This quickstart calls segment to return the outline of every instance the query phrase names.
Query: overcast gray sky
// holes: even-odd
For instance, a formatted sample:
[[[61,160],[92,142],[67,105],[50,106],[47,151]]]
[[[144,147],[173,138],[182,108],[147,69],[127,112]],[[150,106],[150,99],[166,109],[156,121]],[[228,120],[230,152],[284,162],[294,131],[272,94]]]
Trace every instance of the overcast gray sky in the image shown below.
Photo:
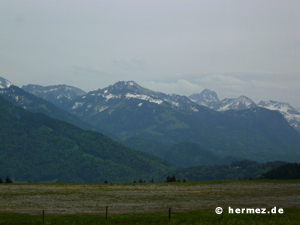
[[[0,76],[9,80],[18,86],[29,84],[51,85],[56,84],[68,84],[89,91],[105,87],[120,80],[133,80],[143,86],[157,91],[187,95],[200,92],[206,88],[216,91],[220,99],[245,95],[257,102],[261,100],[274,100],[288,102],[295,107],[300,107],[300,0],[266,0],[252,1],[242,0],[230,1],[226,0],[210,1],[195,0],[149,1],[138,0],[134,1],[125,0],[121,1],[105,0],[100,1],[34,0],[19,1],[15,0],[0,0]]]

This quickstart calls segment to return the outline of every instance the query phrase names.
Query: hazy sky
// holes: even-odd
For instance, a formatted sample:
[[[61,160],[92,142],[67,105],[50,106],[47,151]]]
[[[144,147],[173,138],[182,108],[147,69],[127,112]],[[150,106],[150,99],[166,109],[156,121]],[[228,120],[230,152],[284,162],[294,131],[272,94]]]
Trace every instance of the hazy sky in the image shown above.
[[[148,0],[124,1],[104,0],[95,1],[37,0],[0,0],[0,76],[9,80],[18,86],[29,84],[51,85],[56,84],[69,84],[87,91],[102,88],[121,80],[133,80],[143,86],[157,91],[187,95],[200,92],[206,88],[216,91],[221,99],[228,97],[237,97],[243,94],[257,102],[261,100],[274,100],[288,102],[295,107],[300,107],[300,0],[282,0],[258,0],[215,1],[211,0],[150,1]]]

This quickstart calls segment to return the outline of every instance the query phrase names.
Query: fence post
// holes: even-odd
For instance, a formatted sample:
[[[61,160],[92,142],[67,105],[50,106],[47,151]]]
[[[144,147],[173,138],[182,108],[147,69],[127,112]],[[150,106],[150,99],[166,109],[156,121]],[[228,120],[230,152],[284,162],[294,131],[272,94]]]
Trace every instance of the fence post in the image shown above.
[[[171,208],[169,208],[169,221],[171,218]]]
[[[108,206],[106,206],[106,220],[108,216]]]

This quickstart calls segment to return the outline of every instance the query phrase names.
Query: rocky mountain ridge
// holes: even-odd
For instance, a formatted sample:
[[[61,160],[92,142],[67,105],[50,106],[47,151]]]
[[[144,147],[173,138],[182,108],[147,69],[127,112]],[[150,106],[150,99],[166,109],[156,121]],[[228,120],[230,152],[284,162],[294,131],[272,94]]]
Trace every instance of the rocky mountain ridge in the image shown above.
[[[257,104],[249,98],[243,95],[237,98],[226,98],[220,101],[216,93],[217,92],[212,91],[208,89],[204,89],[200,94],[195,94],[188,96],[191,100],[201,105],[206,106],[212,109],[217,111],[238,110],[243,110],[252,108],[261,107],[280,112],[285,118],[293,128],[300,132],[300,110],[293,107],[288,103],[279,102],[270,100],[271,101],[261,101]]]

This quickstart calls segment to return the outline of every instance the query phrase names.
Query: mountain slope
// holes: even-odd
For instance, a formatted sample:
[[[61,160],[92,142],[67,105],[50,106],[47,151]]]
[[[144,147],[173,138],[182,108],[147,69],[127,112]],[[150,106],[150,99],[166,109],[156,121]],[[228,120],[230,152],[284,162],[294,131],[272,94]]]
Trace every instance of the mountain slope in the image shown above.
[[[157,141],[139,137],[133,137],[128,139],[123,143],[133,149],[144,151],[157,156],[169,162],[177,165],[183,167],[200,166],[205,165],[228,164],[239,159],[238,157],[226,156],[228,157],[222,157],[215,154],[196,143],[184,141],[176,144],[168,145],[162,142]]]
[[[166,120],[172,123],[168,126],[186,128],[187,125],[175,119],[173,116],[164,114],[174,110],[188,113],[193,112],[197,112],[199,109],[204,110],[204,108],[194,103],[184,96],[172,95],[168,95],[158,92],[151,91],[143,88],[132,81],[127,82],[120,82],[106,88],[90,92],[85,95],[73,100],[66,106],[66,110],[78,116],[82,119],[88,122],[109,130],[125,139],[131,136],[131,132],[137,133],[156,133],[150,128],[146,131],[147,127],[151,126],[155,126]],[[162,116],[165,118],[157,118],[157,116]],[[116,121],[123,121],[121,122],[116,123]]]
[[[293,127],[300,133],[300,110],[294,108],[287,103],[280,102],[274,101],[261,101],[257,104],[247,97],[245,96],[241,96],[238,98],[226,98],[221,101],[220,102],[216,93],[216,92],[206,89],[199,94],[193,94],[188,98],[200,105],[206,106],[210,108],[218,111],[235,110],[242,110],[252,108],[261,107],[266,108],[270,110],[275,110],[281,113],[289,123]]]
[[[12,83],[4,78],[0,77],[0,89],[7,88],[8,88],[12,85],[14,85]]]
[[[62,106],[67,103],[67,102],[76,98],[79,96],[86,94],[86,92],[78,88],[72,86],[64,85],[54,85],[43,87],[45,86],[37,85],[30,84],[28,85],[24,85],[23,84],[22,89],[40,98],[42,98],[58,106]]]
[[[290,154],[299,154],[300,138],[299,133],[294,134],[295,131],[288,125],[282,116],[276,112],[268,110],[260,111],[262,110],[252,110],[252,105],[250,100],[243,95],[230,105],[231,108],[237,109],[248,108],[244,110],[231,110],[219,112],[197,104],[186,97],[173,94],[169,95],[144,88],[132,81],[122,81],[108,87],[94,91],[88,93],[70,101],[64,105],[64,109],[77,116],[84,121],[107,130],[116,135],[123,141],[133,137],[141,137],[169,144],[178,143],[184,141],[189,141],[197,143],[220,156],[226,156],[231,155],[243,158],[260,161],[278,160],[279,159],[291,160]],[[275,134],[271,129],[275,131],[279,130],[285,133],[290,133],[292,138]],[[249,121],[254,122],[249,127]],[[274,121],[267,120],[274,117]]]
[[[139,178],[146,179],[156,177],[161,173],[176,168],[167,162],[143,152],[132,150],[114,141],[99,133],[83,130],[65,122],[59,121],[39,113],[30,113],[13,105],[0,97],[0,178],[8,175],[15,180],[20,181],[49,181],[57,179],[64,182],[102,182],[106,180],[114,182],[131,182]]]
[[[72,114],[65,111],[51,103],[41,98],[36,97],[36,96],[25,91],[16,86],[12,85],[8,88],[0,89],[0,95],[6,100],[12,103],[17,106],[21,107],[29,111],[34,113],[39,112],[59,120],[65,121],[69,123],[79,127],[86,130],[91,130],[99,132],[104,134],[116,140],[119,139],[115,135],[105,130],[98,127],[95,127],[86,122],[83,121],[76,116]]]
[[[77,126],[83,129],[91,130],[93,129],[88,123],[84,122],[78,118],[76,116],[66,112],[49,102],[43,99],[37,97],[13,85],[8,88],[2,89],[0,89],[0,95],[6,100],[12,103],[17,106],[21,107],[31,112],[38,112],[43,113],[51,117],[68,122]]]
[[[189,96],[189,100],[190,99],[200,105],[202,105],[218,111],[235,110],[241,110],[258,107],[252,100],[245,96],[241,96],[237,98],[226,98],[221,101],[219,99],[216,93],[217,92],[212,91],[208,89],[204,89],[200,94],[194,94]]]
[[[300,110],[294,108],[287,103],[280,102],[269,100],[271,101],[260,101],[258,104],[258,106],[269,109],[270,110],[275,110],[281,113],[289,123],[292,127],[294,127],[299,133],[300,131]]]
[[[170,162],[180,166],[183,167],[187,167],[207,165],[228,164],[236,160],[237,160],[237,158],[231,157],[221,157],[204,148],[198,144],[197,143],[189,142],[179,142],[181,143],[174,144],[167,149],[162,154],[162,158]]]
[[[293,154],[299,155],[299,148],[300,144],[299,133],[294,130],[288,123],[280,113],[276,111],[272,111],[262,108],[255,108],[251,109],[238,111],[230,110],[223,113],[227,116],[234,119],[233,120],[230,126],[236,126],[233,124],[242,123],[245,129],[231,129],[235,132],[227,134],[234,135],[240,139],[244,139],[247,144],[251,149],[252,153],[258,156],[262,156],[262,154],[269,154],[271,160],[283,159],[282,156],[286,161],[291,161],[295,160]],[[254,134],[256,135],[254,139],[247,138]],[[258,146],[263,146],[263,153],[261,151]]]
[[[217,92],[212,91],[208,89],[204,89],[200,94],[193,94],[188,97],[190,99],[200,105],[202,105],[208,107],[212,109],[216,108],[218,104],[220,101],[216,93]]]
[[[235,110],[243,110],[251,108],[255,108],[258,107],[252,100],[245,96],[239,96],[241,97],[229,99],[231,98],[226,98],[219,102],[214,108],[214,109],[218,111]]]
[[[169,144],[178,143],[184,141],[189,141],[197,143],[209,150],[221,156],[232,155],[244,158],[261,161],[283,159],[280,157],[286,157],[290,160],[289,156],[284,156],[285,153],[292,154],[297,154],[299,151],[300,137],[298,133],[295,134],[291,128],[280,114],[276,112],[264,109],[262,114],[260,110],[245,109],[247,110],[237,110],[232,113],[228,111],[222,112],[218,112],[197,104],[184,96],[174,95],[168,95],[143,88],[132,81],[126,82],[119,82],[106,88],[90,92],[71,101],[66,105],[66,109],[87,122],[103,127],[116,135],[124,141],[129,138],[134,137],[141,137],[151,139]],[[251,102],[242,95],[237,102],[243,102],[246,107],[251,106]],[[291,134],[291,139],[285,135],[274,135],[272,130],[285,132]],[[249,127],[249,120],[254,123]],[[274,117],[274,121],[267,120]]]

